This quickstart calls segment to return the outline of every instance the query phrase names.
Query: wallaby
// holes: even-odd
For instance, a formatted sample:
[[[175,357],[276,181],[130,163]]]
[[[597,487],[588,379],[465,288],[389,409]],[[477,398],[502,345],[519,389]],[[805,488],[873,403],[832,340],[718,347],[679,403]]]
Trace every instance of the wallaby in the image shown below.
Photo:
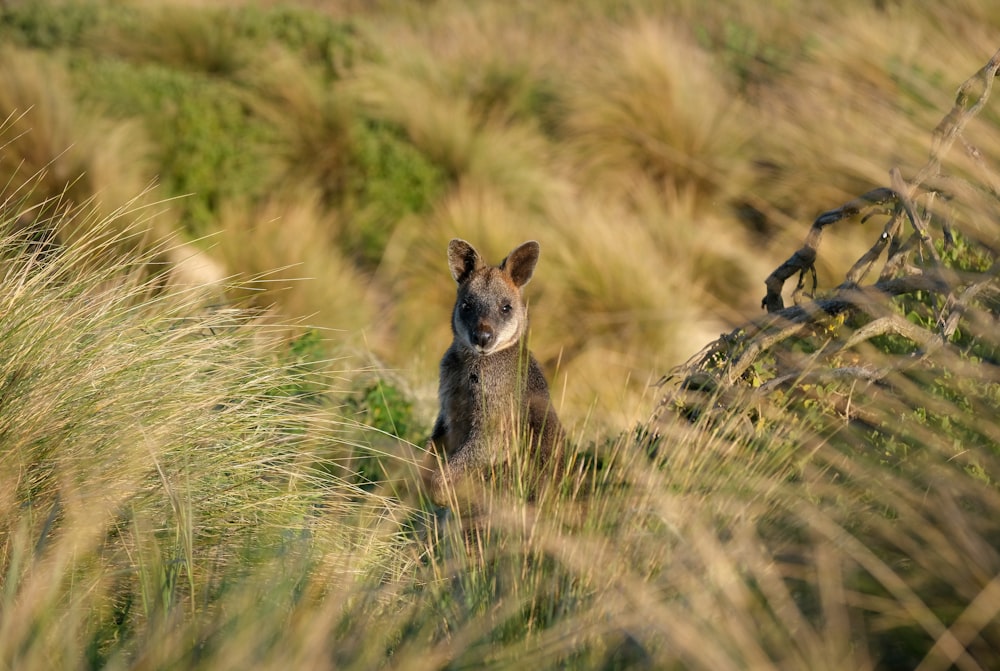
[[[503,452],[525,437],[529,442],[526,455],[541,467],[547,462],[561,439],[562,429],[552,404],[543,372],[525,344],[528,316],[521,290],[530,280],[539,257],[540,247],[536,241],[528,241],[517,247],[497,266],[490,266],[469,243],[460,239],[453,239],[448,245],[448,259],[451,273],[458,286],[452,317],[453,342],[441,360],[439,395],[440,409],[429,444],[433,461],[426,472],[425,483],[433,501],[440,505],[448,505],[448,493],[465,486],[465,475],[504,458]]]

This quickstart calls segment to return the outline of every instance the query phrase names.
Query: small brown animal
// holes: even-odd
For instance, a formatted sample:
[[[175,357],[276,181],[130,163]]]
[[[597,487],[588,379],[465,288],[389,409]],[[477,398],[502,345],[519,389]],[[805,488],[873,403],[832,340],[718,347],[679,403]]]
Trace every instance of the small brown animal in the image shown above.
[[[452,318],[453,341],[440,363],[439,412],[428,447],[438,455],[425,473],[425,483],[433,502],[447,506],[450,492],[464,485],[464,478],[471,471],[482,469],[499,460],[519,439],[528,438],[528,455],[539,467],[548,460],[562,436],[561,426],[551,402],[546,381],[540,366],[525,346],[525,336],[528,320],[522,289],[530,280],[539,257],[540,247],[536,241],[528,241],[517,247],[497,266],[490,266],[468,242],[456,238],[449,243],[448,257],[451,273],[458,286]]]

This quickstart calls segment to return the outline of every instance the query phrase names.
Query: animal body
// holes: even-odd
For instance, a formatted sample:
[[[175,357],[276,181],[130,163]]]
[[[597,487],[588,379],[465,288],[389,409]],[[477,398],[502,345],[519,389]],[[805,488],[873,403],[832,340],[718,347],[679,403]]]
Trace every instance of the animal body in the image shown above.
[[[439,412],[430,441],[433,459],[426,472],[425,483],[432,499],[439,505],[448,505],[449,495],[465,487],[468,474],[509,456],[511,448],[523,440],[528,450],[519,452],[540,467],[549,460],[563,432],[549,397],[548,385],[539,365],[524,343],[529,318],[521,291],[532,277],[541,248],[535,240],[518,245],[498,266],[489,265],[468,242],[455,238],[448,246],[449,267],[458,287],[452,318],[453,341],[440,363]]]

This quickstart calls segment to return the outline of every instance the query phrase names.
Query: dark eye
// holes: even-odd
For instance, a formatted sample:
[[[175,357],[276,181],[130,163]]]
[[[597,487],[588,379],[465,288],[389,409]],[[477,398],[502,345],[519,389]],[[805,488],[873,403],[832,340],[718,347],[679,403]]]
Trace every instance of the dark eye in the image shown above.
[[[512,308],[511,304],[507,303],[508,304],[504,304],[501,308],[501,311],[505,314],[509,313],[512,309]]]
[[[460,306],[460,311],[463,313],[468,313],[471,309],[471,305],[467,301],[463,301]]]

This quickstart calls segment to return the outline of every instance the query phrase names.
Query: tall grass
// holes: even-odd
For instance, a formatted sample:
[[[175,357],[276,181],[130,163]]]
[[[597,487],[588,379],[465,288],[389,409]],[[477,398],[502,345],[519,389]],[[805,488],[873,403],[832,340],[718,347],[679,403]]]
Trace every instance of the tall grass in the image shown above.
[[[246,277],[229,295],[245,305],[272,311],[280,304],[282,311],[272,313],[272,321],[288,323],[287,314],[299,315],[310,326],[336,330],[338,341],[362,347],[361,335],[367,335],[369,347],[377,345],[386,334],[374,316],[378,314],[379,298],[369,290],[368,281],[342,255],[336,244],[340,224],[320,206],[321,197],[313,190],[302,188],[294,195],[261,204],[257,207],[230,205],[220,214],[220,235],[206,242],[211,246],[210,252],[225,263],[231,274]]]
[[[383,3],[285,8],[132,5],[123,19],[73,3],[8,3],[0,13],[0,34],[24,46],[1,53],[0,115],[10,119],[0,152],[6,189],[0,228],[0,664],[13,668],[346,668],[987,669],[998,665],[998,460],[995,306],[967,312],[955,350],[873,385],[826,379],[807,366],[800,384],[768,394],[752,387],[688,404],[692,389],[648,382],[758,307],[763,277],[802,239],[803,221],[924,160],[930,133],[956,86],[992,52],[994,5],[971,0],[949,10],[904,6],[714,3],[597,2],[437,4],[416,9]],[[415,491],[454,291],[444,261],[447,240],[465,237],[496,261],[525,238],[542,242],[542,259],[531,285],[532,347],[544,363],[571,440],[560,480],[531,494],[528,471],[484,482],[472,509],[432,510]],[[989,171],[968,151],[946,168],[988,186],[955,193],[952,210],[971,240],[995,239]],[[872,232],[861,226],[825,247],[821,283],[856,257]],[[980,156],[996,155],[998,115],[988,108],[973,127]],[[342,370],[332,357],[360,351],[367,370]],[[878,348],[855,352],[875,367],[888,363]],[[195,190],[198,203],[148,202]],[[813,353],[803,344],[776,363]],[[163,183],[135,201],[157,174]]]
[[[143,280],[142,259],[111,252],[118,233],[98,226],[75,246],[41,247],[12,228],[3,238],[4,437],[0,640],[7,664],[20,668],[288,668],[446,668],[450,667],[617,668],[948,668],[990,668],[997,656],[996,582],[1000,561],[995,545],[1000,499],[991,475],[997,470],[995,412],[997,380],[989,366],[966,370],[978,391],[955,397],[936,375],[893,378],[894,395],[873,388],[830,388],[819,399],[854,393],[865,422],[852,424],[792,397],[712,399],[699,417],[664,406],[645,434],[587,443],[566,458],[564,479],[531,496],[519,484],[534,476],[515,465],[510,480],[486,481],[473,515],[434,516],[395,497],[406,485],[360,481],[348,464],[376,443],[331,407],[299,392],[318,382],[283,364],[280,351],[263,349],[253,322],[231,310],[203,312],[200,301]],[[398,466],[396,478],[414,478],[419,452]],[[922,417],[949,418],[949,428],[917,420]]]
[[[152,184],[152,170],[148,160],[148,140],[135,123],[113,124],[75,101],[67,73],[56,61],[7,46],[0,53],[3,77],[0,83],[0,107],[4,116],[3,152],[0,156],[0,177],[8,194],[20,190],[18,196],[27,203],[36,204],[56,198],[79,205],[91,201],[97,193],[105,214],[131,201]]]
[[[891,166],[915,165],[926,152],[926,134],[955,85],[991,50],[990,4],[973,0],[945,16],[933,8],[852,2],[832,9],[810,2],[770,5],[674,3],[442,3],[417,10],[378,3],[355,6],[147,3],[116,11],[100,2],[12,3],[0,17],[3,38],[15,45],[0,93],[0,113],[28,113],[4,158],[19,181],[48,165],[37,191],[40,199],[65,193],[78,203],[96,194],[113,209],[156,180],[160,196],[179,197],[157,223],[158,235],[211,236],[234,211],[274,211],[304,192],[320,194],[316,220],[333,223],[333,264],[362,279],[346,281],[340,296],[376,297],[379,306],[321,320],[350,328],[369,318],[379,323],[370,348],[422,395],[432,395],[436,354],[447,345],[446,313],[423,305],[447,306],[448,282],[441,283],[439,250],[451,234],[466,237],[501,254],[522,239],[537,238],[561,262],[535,278],[536,341],[554,374],[596,381],[568,388],[566,413],[578,419],[619,401],[625,379],[647,379],[650,368],[683,359],[707,333],[730,327],[758,309],[757,266],[774,266],[818,210],[884,183]],[[222,246],[198,245],[198,266],[259,273],[262,258],[284,256],[237,243]],[[329,298],[327,284],[317,282],[269,297],[288,322],[316,312]],[[859,226],[855,234],[835,241],[818,270],[833,275],[856,256],[867,235]],[[607,324],[607,338],[565,337],[569,313],[589,324]],[[618,220],[631,247],[624,265],[606,244]],[[979,150],[988,156],[995,144],[996,117],[985,114]],[[608,314],[648,327],[615,329]],[[597,364],[605,358],[622,364],[603,377]],[[683,277],[694,290],[674,289]]]
[[[507,485],[487,483],[474,526],[463,530],[456,515],[439,527],[413,509],[315,469],[325,441],[338,441],[338,426],[313,419],[281,390],[303,383],[255,351],[253,333],[231,313],[198,316],[183,296],[159,294],[138,280],[127,263],[90,276],[74,260],[107,248],[100,236],[46,258],[17,236],[5,238],[5,408],[3,610],[0,631],[7,662],[19,668],[281,668],[440,668],[466,666],[556,668],[911,668],[923,659],[925,668],[988,667],[995,658],[996,523],[1000,498],[983,474],[995,472],[996,453],[972,444],[957,455],[951,436],[911,423],[899,434],[913,452],[873,453],[851,433],[773,405],[749,432],[741,403],[691,421],[664,411],[652,442],[623,437],[568,458],[566,483],[529,500]],[[885,427],[909,407],[878,396],[865,403],[868,421]],[[932,410],[988,433],[994,430],[943,399]],[[903,386],[905,400],[927,404],[923,389]]]
[[[3,443],[2,577],[4,605],[0,636],[7,664],[25,668],[103,663],[128,652],[179,614],[199,612],[224,585],[223,575],[238,575],[246,558],[292,544],[319,503],[336,508],[339,495],[304,486],[313,467],[302,433],[308,426],[312,440],[334,434],[284,390],[302,382],[275,362],[273,354],[256,351],[253,322],[233,309],[203,313],[199,291],[168,290],[145,269],[149,259],[121,250],[125,232],[99,219],[87,223],[89,233],[66,243],[41,241],[17,228],[18,210],[7,207],[3,214],[2,257]],[[101,215],[76,210],[51,220],[57,228]]]

